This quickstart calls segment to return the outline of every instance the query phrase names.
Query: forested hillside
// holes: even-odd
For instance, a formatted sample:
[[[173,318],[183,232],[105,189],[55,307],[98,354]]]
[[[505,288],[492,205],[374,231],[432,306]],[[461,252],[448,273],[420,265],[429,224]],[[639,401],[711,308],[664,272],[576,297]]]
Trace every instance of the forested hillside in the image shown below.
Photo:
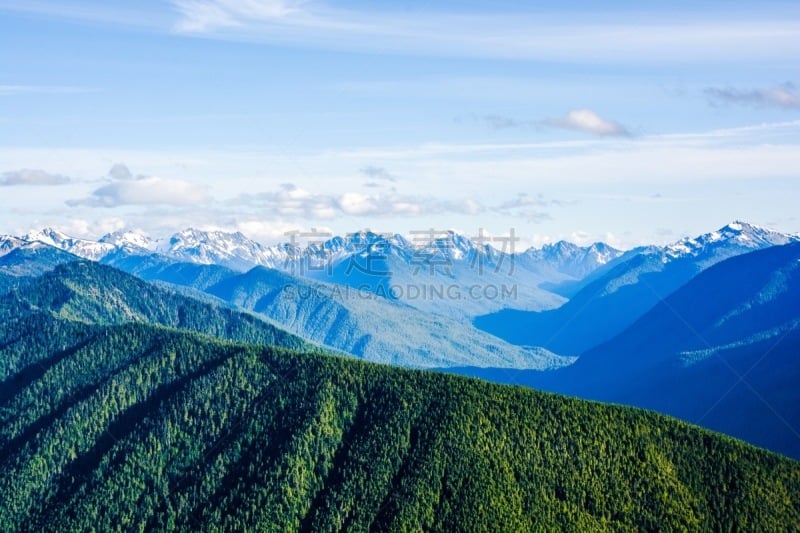
[[[9,252],[0,256],[0,294],[4,294],[29,278],[39,276],[53,269],[58,265],[78,260],[76,256],[52,247],[36,243],[31,245],[13,249]]]
[[[800,391],[797,386],[800,374],[800,243],[791,243],[737,256],[712,266],[658,304],[619,336],[583,355],[570,367],[550,373],[467,368],[449,370],[502,383],[523,384],[541,390],[652,409],[725,433],[800,460],[800,436],[795,428],[800,427]]]
[[[441,374],[399,369],[317,354],[301,354],[273,347],[240,345],[144,324],[97,326],[32,313],[23,322],[6,322],[0,333],[0,361],[23,353],[39,355],[20,369],[3,365],[0,383],[0,530],[243,530],[489,530],[520,531],[532,529],[612,530],[617,529],[786,530],[800,523],[800,463],[659,415]]]
[[[198,332],[222,339],[281,346],[294,349],[315,350],[319,349],[300,338],[253,315],[205,303],[157,286],[113,268],[88,261],[76,261],[56,266],[43,275],[18,282],[16,289],[0,297],[0,320],[22,319],[31,314],[44,313],[74,321],[95,324],[120,324],[128,322],[142,322]]]

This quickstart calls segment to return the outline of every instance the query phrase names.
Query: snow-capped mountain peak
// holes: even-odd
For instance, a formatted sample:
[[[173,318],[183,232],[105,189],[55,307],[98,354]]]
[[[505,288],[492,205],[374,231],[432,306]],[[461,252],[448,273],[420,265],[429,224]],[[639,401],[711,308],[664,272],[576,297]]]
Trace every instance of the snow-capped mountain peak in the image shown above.
[[[40,230],[35,230],[28,233],[22,238],[25,240],[31,242],[39,242],[61,248],[63,243],[76,240],[53,228],[48,227]]]
[[[134,249],[155,250],[156,242],[142,233],[134,231],[119,231],[107,234],[100,238],[98,242],[103,243],[111,244],[118,247],[128,249]]]
[[[695,237],[686,237],[663,248],[664,262],[691,256],[697,257],[703,254],[714,255],[717,250],[728,248],[755,250],[777,245],[782,245],[794,241],[800,241],[798,236],[783,233],[737,220],[726,225],[718,230]]]
[[[601,242],[594,243],[588,246],[581,246],[562,240],[554,243],[546,244],[538,249],[532,248],[523,253],[535,263],[547,264],[564,273],[577,278],[581,278],[600,267],[622,255],[623,252]]]
[[[30,243],[20,238],[14,236],[8,235],[0,235],[0,258],[18,248],[20,248]]]
[[[172,258],[195,263],[220,265],[237,270],[247,270],[258,265],[276,267],[283,261],[287,251],[280,247],[269,248],[249,239],[239,232],[226,232],[217,230],[207,231],[192,228],[188,228],[175,234],[168,239],[157,243],[156,251]]]
[[[99,260],[116,248],[111,244],[76,238],[71,237],[59,231],[52,228],[44,228],[44,229],[30,232],[23,237],[23,240],[31,243],[36,242],[55,247],[83,258],[95,261]]]
[[[588,247],[587,252],[587,256],[591,257],[595,261],[598,266],[603,265],[623,254],[622,252],[602,242],[597,242]]]
[[[475,243],[467,237],[453,231],[448,231],[446,235],[435,239],[432,244],[436,248],[445,252],[449,251],[449,255],[454,259],[461,259],[468,256],[472,252],[477,250]]]

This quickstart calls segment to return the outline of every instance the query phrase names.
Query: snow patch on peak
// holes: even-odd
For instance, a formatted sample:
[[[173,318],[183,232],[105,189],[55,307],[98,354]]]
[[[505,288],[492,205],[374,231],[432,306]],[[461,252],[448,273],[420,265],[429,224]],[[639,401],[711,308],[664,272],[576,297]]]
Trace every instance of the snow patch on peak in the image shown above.
[[[755,250],[777,245],[781,245],[798,240],[795,236],[778,232],[770,229],[737,220],[715,231],[692,238],[686,237],[662,249],[664,262],[691,256],[696,257],[703,255],[713,256],[725,249],[738,249]]]
[[[202,264],[214,264],[224,266],[235,270],[244,271],[257,266],[278,267],[283,261],[287,253],[286,249],[281,247],[268,248],[247,238],[240,232],[227,232],[216,230],[206,231],[193,228],[188,228],[175,234],[168,239],[157,243],[155,248],[157,252],[178,260]]]
[[[30,243],[36,242],[55,247],[79,257],[94,261],[98,261],[116,248],[111,244],[76,238],[71,237],[59,231],[52,228],[45,228],[41,230],[29,232],[22,239]]]
[[[598,268],[621,256],[623,252],[599,241],[588,246],[581,246],[562,240],[557,242],[543,245],[540,249],[531,248],[522,254],[535,263],[539,263],[551,266],[558,271],[578,279],[582,278]]]
[[[725,227],[734,231],[740,231],[743,229],[743,225],[740,223],[736,221],[734,221]]]
[[[127,230],[129,231],[119,231],[107,234],[100,238],[98,242],[109,244],[122,248],[129,249],[142,249],[151,251],[155,249],[156,243],[149,237],[140,232]]]
[[[0,235],[0,257],[4,256],[18,248],[20,248],[28,244],[25,240],[9,235]]]
[[[60,247],[61,244],[71,239],[67,235],[53,228],[49,227],[39,230],[31,231],[22,238],[25,240],[31,242],[39,242],[53,246]]]

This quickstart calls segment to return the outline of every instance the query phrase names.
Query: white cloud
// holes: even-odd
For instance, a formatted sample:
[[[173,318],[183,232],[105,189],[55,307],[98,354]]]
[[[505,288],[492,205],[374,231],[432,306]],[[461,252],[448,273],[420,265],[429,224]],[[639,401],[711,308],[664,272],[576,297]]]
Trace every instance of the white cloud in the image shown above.
[[[285,184],[277,191],[241,196],[233,200],[231,204],[253,206],[284,217],[330,220],[342,215],[360,217],[417,216],[448,213],[469,214],[476,214],[484,211],[485,207],[472,199],[454,200],[444,200],[429,196],[412,196],[395,193],[383,194],[365,194],[357,192],[332,193],[313,193],[291,184]]]
[[[125,229],[127,225],[126,221],[118,217],[105,217],[95,220],[90,220],[70,217],[66,222],[60,222],[56,224],[43,224],[42,227],[55,227],[60,231],[68,235],[81,238],[95,239],[107,234],[120,230]]]
[[[556,118],[552,118],[545,120],[544,124],[553,127],[580,131],[600,136],[628,136],[630,134],[626,128],[617,122],[601,117],[593,111],[588,109],[579,109],[568,112],[564,117]]]
[[[379,199],[378,197],[366,195],[358,193],[350,192],[342,195],[338,200],[339,207],[344,214],[351,215],[364,215],[375,214],[379,209],[378,205]]]
[[[124,164],[115,164],[109,172],[109,178],[111,182],[96,189],[86,198],[70,200],[66,200],[67,205],[74,207],[80,206],[99,207],[105,207],[109,208],[127,205],[159,205],[190,206],[205,202],[208,198],[206,187],[182,180],[166,179],[155,176],[138,175],[135,178]]]
[[[15,186],[19,185],[40,186],[50,186],[67,184],[71,181],[69,177],[58,174],[52,174],[40,169],[20,169],[20,170],[4,172],[0,177],[0,186]]]
[[[757,107],[771,107],[792,110],[800,109],[800,89],[795,84],[787,83],[780,86],[764,89],[755,89],[745,90],[730,88],[706,88],[705,93],[713,104],[719,103],[745,105]]]

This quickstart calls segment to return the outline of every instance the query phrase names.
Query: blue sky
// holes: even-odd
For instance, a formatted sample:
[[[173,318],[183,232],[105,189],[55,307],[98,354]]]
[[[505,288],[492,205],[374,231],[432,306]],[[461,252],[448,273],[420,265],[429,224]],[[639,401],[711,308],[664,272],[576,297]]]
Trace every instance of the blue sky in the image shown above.
[[[502,233],[512,226],[528,245],[564,238],[584,243],[600,239],[625,247],[705,232],[737,218],[791,232],[800,231],[800,7],[790,2],[676,2],[667,9],[627,2],[565,2],[532,8],[524,2],[391,2],[331,2],[276,0],[191,0],[124,2],[0,0],[0,233],[23,233],[47,224],[79,236],[97,237],[108,231],[133,227],[159,236],[190,226],[243,231],[262,242],[276,242],[288,230],[315,227],[343,233],[363,228],[403,233],[431,227]]]

